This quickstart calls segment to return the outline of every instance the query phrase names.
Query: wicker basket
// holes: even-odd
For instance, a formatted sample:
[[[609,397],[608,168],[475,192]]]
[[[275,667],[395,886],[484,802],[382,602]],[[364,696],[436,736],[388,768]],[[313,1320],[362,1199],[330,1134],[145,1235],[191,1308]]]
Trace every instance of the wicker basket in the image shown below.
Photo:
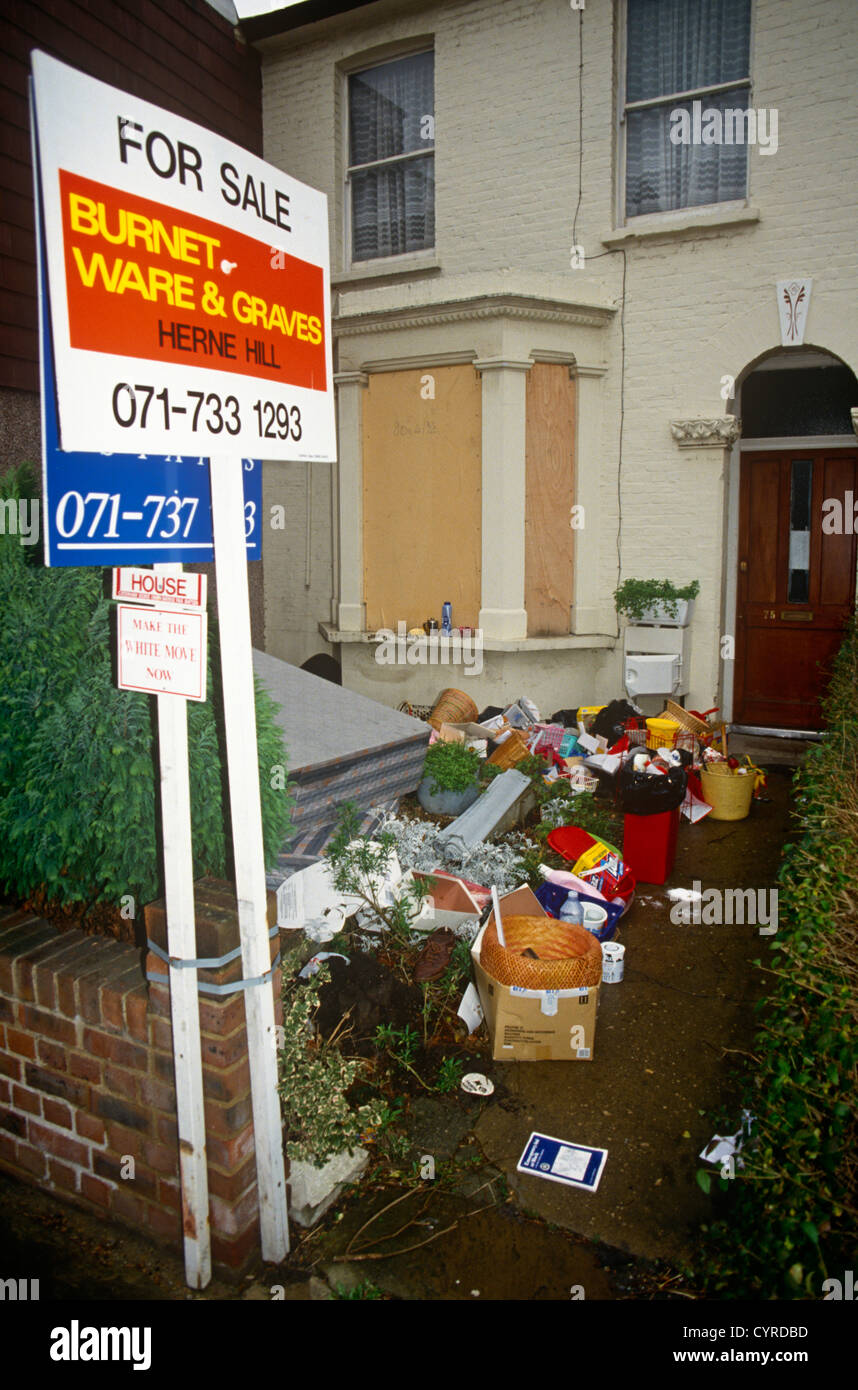
[[[523,759],[531,755],[526,741],[518,731],[513,730],[508,736],[495,750],[487,760],[490,764],[505,769],[512,768]]]
[[[506,948],[499,944],[494,918],[490,917],[483,936],[480,951],[480,964],[499,984],[537,990],[581,988],[600,984],[602,976],[602,948],[596,937],[582,927],[547,917],[510,915],[502,917]],[[540,959],[523,956],[521,952],[530,947]]]
[[[755,777],[751,774],[737,775],[725,764],[716,763],[711,766],[702,768],[700,775],[703,798],[712,808],[710,819],[727,821],[740,820],[748,816],[754,791]]]
[[[684,729],[694,734],[699,738],[711,738],[716,732],[713,727],[669,699],[666,702],[666,708],[661,717],[663,719],[670,719]]]
[[[436,703],[428,721],[432,727],[439,731],[442,723],[461,723],[476,722],[479,713],[477,705],[465,692],[452,688],[443,690]]]

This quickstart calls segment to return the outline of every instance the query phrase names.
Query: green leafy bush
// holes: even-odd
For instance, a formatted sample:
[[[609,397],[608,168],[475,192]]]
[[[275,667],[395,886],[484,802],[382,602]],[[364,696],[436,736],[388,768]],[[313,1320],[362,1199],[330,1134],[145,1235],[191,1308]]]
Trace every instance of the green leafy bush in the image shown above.
[[[475,784],[480,772],[481,760],[476,750],[466,747],[462,744],[439,741],[428,749],[423,771],[424,776],[432,779],[430,792],[434,795],[441,791],[463,791]]]
[[[160,785],[152,697],[116,689],[111,657],[111,602],[105,595],[102,568],[45,568],[32,560],[35,547],[22,547],[14,534],[0,536],[0,722],[0,892],[22,898],[40,889],[59,903],[117,902],[127,893],[143,904],[162,893],[160,847]],[[230,842],[219,714],[219,659],[216,623],[209,621],[208,701],[188,703],[188,733],[195,875],[229,875]],[[285,785],[286,754],[270,697],[257,685],[257,733],[266,860],[273,863],[291,826],[291,796]],[[20,473],[0,479],[0,496],[22,486]]]
[[[671,581],[654,579],[644,580],[629,578],[622,583],[614,593],[615,605],[618,613],[624,613],[633,622],[640,619],[648,608],[662,604],[667,610],[671,617],[675,618],[678,612],[677,601],[690,601],[698,597],[700,586],[697,579],[678,589]]]
[[[752,1145],[743,1154],[747,1166],[732,1179],[717,1180],[716,1218],[706,1232],[700,1269],[710,1296],[765,1299],[821,1298],[823,1281],[854,1267],[858,1230],[858,930],[858,859],[855,829],[858,819],[858,723],[854,704],[858,676],[858,629],[853,622],[838,657],[825,709],[830,736],[807,756],[794,781],[801,835],[785,848],[779,882],[778,929],[760,966],[771,986],[760,1006],[760,1029],[753,1044],[754,1064],[743,1076],[743,1103],[756,1115]]]
[[[323,963],[315,974],[306,981],[294,979],[284,982],[282,1044],[279,1054],[279,1089],[283,1119],[287,1127],[287,1150],[290,1157],[309,1162],[320,1169],[333,1155],[356,1148],[367,1130],[380,1125],[388,1113],[381,1099],[375,1099],[360,1107],[352,1108],[346,1094],[366,1065],[359,1060],[345,1060],[335,1045],[310,1039],[312,1019],[318,1008],[320,987],[331,980],[329,967]]]

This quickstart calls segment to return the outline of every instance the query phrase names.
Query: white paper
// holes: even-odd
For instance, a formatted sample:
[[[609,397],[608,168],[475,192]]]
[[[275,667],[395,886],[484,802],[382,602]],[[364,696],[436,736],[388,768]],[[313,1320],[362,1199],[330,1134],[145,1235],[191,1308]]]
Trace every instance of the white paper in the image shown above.
[[[478,992],[474,984],[470,982],[463,996],[457,1011],[458,1016],[462,1019],[471,1035],[480,1025],[484,1017],[483,1011]]]
[[[581,1182],[585,1177],[588,1165],[592,1155],[589,1150],[581,1150],[569,1148],[563,1148],[558,1153],[551,1170],[561,1176]]]

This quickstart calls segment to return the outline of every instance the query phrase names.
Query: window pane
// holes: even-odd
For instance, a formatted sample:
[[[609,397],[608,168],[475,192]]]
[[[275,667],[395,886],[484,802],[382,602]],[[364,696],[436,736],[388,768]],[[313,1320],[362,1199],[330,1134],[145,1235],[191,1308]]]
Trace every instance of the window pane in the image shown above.
[[[813,460],[793,460],[791,467],[790,513],[788,602],[807,603],[809,595],[810,539],[810,522]]]
[[[687,111],[689,120],[690,138],[694,136],[691,101],[628,112],[627,132],[626,216],[631,216],[742,199],[746,196],[748,143],[673,143],[671,133],[680,131],[677,122],[670,119],[672,111]],[[737,133],[744,139],[748,129],[743,121],[724,120],[724,111],[746,110],[751,90],[740,88],[730,92],[708,97],[702,102],[698,139],[705,133],[720,133],[722,140]],[[706,120],[707,111],[717,111],[717,117]]]
[[[413,159],[400,164],[361,172],[351,177],[353,242],[352,259],[356,261],[417,251],[434,245],[434,155],[421,159]]]
[[[434,140],[428,133],[434,127],[434,55],[431,51],[382,65],[352,76],[349,82],[349,164],[354,166],[421,149],[433,148]]]
[[[750,0],[628,0],[627,101],[633,102],[749,77]]]
[[[831,434],[852,435],[850,409],[858,404],[858,384],[850,368],[843,366],[816,367],[753,371],[742,387],[742,434],[744,439]]]

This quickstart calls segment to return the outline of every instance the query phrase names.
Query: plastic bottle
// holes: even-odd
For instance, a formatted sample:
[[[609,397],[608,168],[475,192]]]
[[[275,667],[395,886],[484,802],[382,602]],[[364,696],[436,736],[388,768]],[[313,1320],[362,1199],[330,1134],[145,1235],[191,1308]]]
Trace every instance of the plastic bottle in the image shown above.
[[[583,908],[577,892],[573,889],[569,893],[567,898],[561,907],[559,920],[571,924],[583,926]]]
[[[447,634],[451,634],[452,630],[452,606],[450,601],[445,601],[442,606],[442,615],[441,632]]]

